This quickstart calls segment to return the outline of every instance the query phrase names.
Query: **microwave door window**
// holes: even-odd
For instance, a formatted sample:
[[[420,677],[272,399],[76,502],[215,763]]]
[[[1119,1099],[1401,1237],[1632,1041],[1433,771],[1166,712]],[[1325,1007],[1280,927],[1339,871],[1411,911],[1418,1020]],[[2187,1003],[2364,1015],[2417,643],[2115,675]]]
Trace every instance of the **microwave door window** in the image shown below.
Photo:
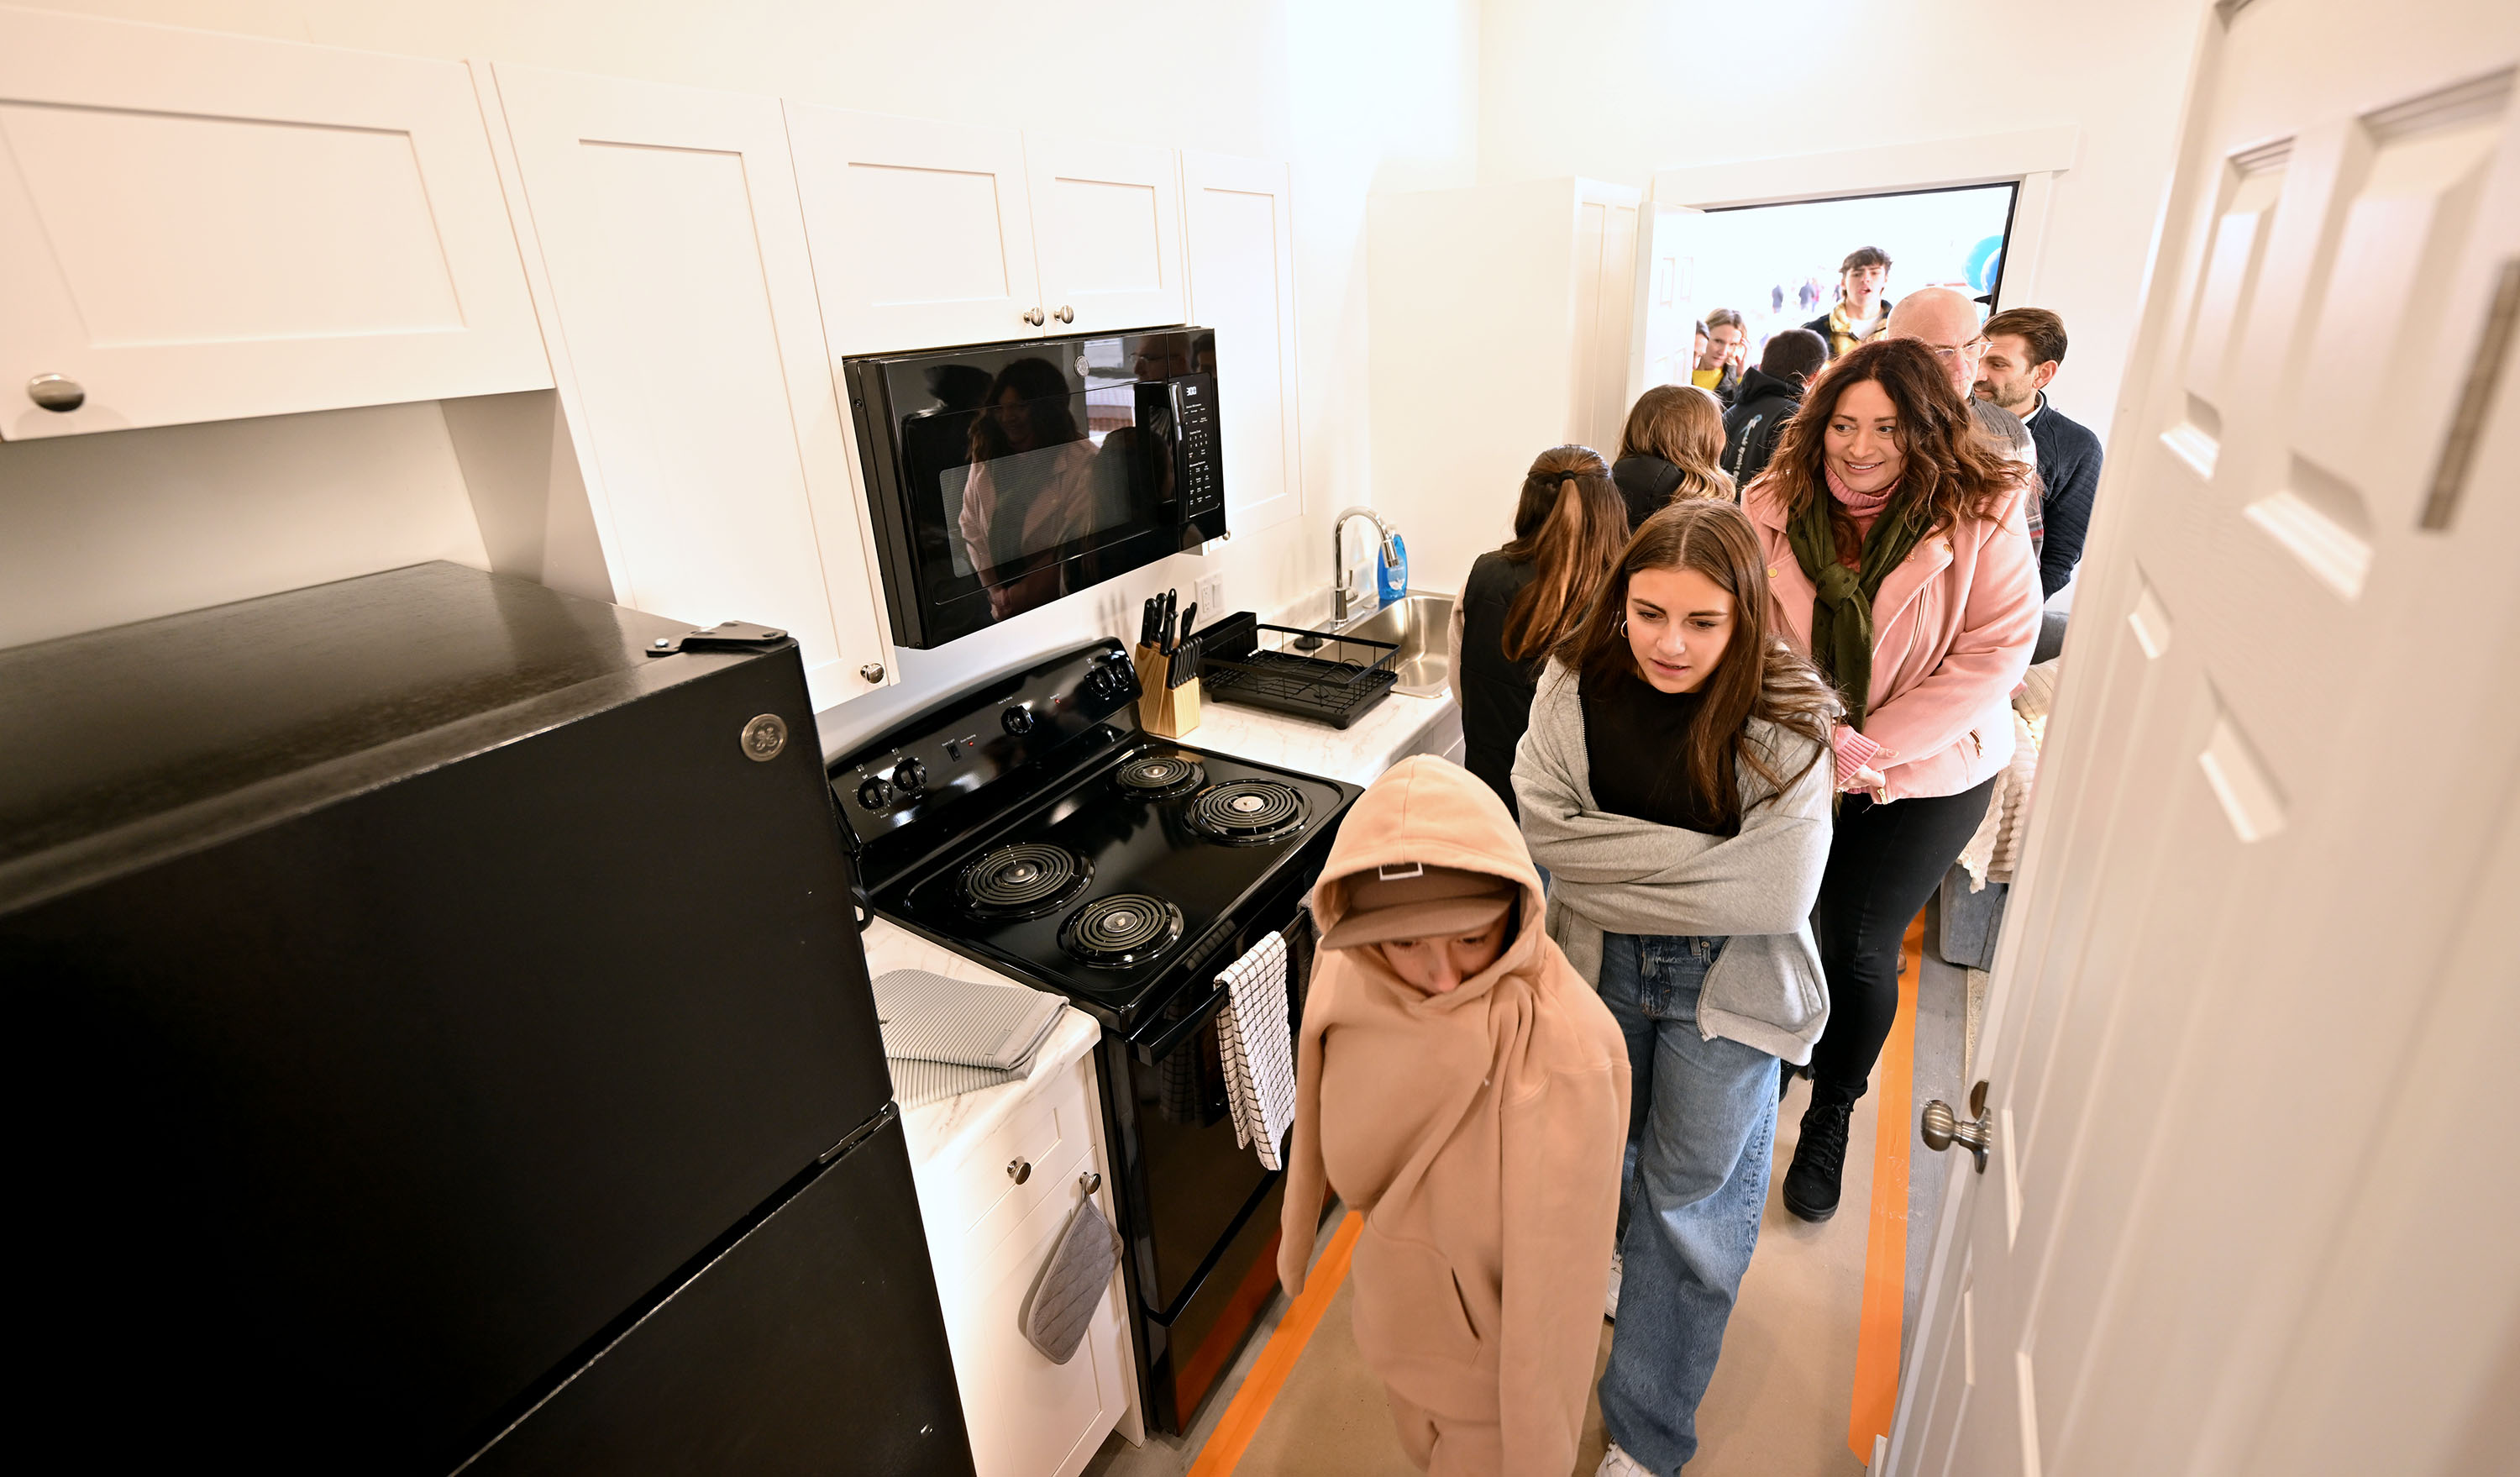
[[[947,574],[946,599],[958,602],[984,594],[992,622],[1030,609],[1105,577],[1095,551],[1152,524],[1156,493],[1148,485],[1149,455],[1139,425],[1143,386],[1124,380],[1078,389],[1061,368],[1039,356],[1004,364],[971,407],[928,410],[904,418],[902,437],[905,460],[912,464],[913,485],[928,490],[933,502],[921,511],[922,555],[935,574]]]

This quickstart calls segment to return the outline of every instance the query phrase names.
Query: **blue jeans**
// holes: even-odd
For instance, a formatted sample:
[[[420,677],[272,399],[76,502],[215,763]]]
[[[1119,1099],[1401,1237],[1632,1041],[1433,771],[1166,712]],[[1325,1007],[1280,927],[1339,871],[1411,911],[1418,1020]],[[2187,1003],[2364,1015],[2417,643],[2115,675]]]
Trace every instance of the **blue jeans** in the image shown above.
[[[1697,1449],[1693,1417],[1716,1365],[1729,1318],[1753,1252],[1767,1195],[1777,1106],[1778,1057],[1739,1043],[1702,1037],[1695,1020],[1702,983],[1724,941],[1720,938],[1607,934],[1598,988],[1625,1034],[1632,1070],[1633,1099],[1620,1215],[1623,1273],[1611,1357],[1598,1393],[1607,1435],[1637,1461],[1658,1474],[1676,1473]]]

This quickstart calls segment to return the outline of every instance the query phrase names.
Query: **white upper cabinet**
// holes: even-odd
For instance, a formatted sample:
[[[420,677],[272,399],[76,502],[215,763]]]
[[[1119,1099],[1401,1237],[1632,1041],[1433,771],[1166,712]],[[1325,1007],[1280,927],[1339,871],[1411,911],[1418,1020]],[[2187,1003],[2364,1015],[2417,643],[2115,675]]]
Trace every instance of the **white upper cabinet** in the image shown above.
[[[1019,131],[849,111],[791,102],[786,106],[800,194],[833,355],[924,348],[1052,334],[1038,288],[1033,221],[1027,200],[1024,143]]]
[[[789,102],[788,119],[832,351],[836,355],[877,353],[1182,323],[1186,308],[1178,166],[1173,151],[1162,148],[1065,141],[1001,128],[888,115]]]
[[[1285,164],[1186,151],[1181,159],[1191,321],[1216,334],[1225,370],[1219,387],[1228,527],[1238,532],[1256,531],[1299,515],[1302,501],[1289,173]]]
[[[460,64],[0,8],[0,436],[11,439],[548,387],[552,380],[471,77]]]
[[[547,279],[561,391],[616,596],[624,604],[700,625],[736,618],[786,627],[799,642],[818,709],[879,685],[890,654],[855,499],[780,103],[773,99],[500,65],[494,70],[527,207],[518,213]]]
[[[1173,151],[1166,148],[1074,141],[1027,133],[1024,142],[1042,303],[1057,332],[1098,332],[1184,322],[1185,304],[1178,164]]]

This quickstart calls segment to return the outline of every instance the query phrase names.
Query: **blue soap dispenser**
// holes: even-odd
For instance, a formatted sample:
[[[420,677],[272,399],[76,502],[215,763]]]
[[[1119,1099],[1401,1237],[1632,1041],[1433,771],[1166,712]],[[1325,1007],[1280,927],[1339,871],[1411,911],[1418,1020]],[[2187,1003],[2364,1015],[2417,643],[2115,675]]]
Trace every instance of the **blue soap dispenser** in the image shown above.
[[[1383,548],[1378,556],[1377,574],[1379,604],[1388,604],[1404,596],[1408,587],[1408,558],[1404,539],[1396,533],[1389,536],[1387,547]]]

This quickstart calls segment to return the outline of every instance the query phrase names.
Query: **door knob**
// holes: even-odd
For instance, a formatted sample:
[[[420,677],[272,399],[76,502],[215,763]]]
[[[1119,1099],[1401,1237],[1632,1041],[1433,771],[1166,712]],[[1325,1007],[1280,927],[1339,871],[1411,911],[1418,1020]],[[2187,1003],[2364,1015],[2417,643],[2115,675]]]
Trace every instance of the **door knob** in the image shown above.
[[[1080,1186],[1086,1195],[1093,1195],[1101,1189],[1102,1181],[1100,1172],[1089,1170],[1080,1176]]]
[[[885,670],[882,664],[870,662],[861,666],[860,673],[862,679],[871,684],[879,684],[884,680]]]
[[[1938,1099],[1929,1101],[1922,1112],[1920,1134],[1927,1146],[1936,1151],[1948,1150],[1957,1141],[1974,1156],[1977,1173],[1985,1172],[1992,1140],[1992,1122],[1986,1106],[1988,1084],[1980,1081],[1971,1092],[1968,1105],[1974,1121],[1962,1123],[1949,1105]]]
[[[1041,309],[1036,306],[1023,311],[1022,320],[1028,325],[1038,327],[1044,324],[1045,318]]]
[[[79,383],[58,374],[43,374],[32,378],[27,384],[27,392],[31,401],[44,410],[66,414],[79,409],[84,402],[85,392]]]
[[[1052,315],[1063,324],[1072,324],[1075,316],[1071,306],[1063,305]]]

